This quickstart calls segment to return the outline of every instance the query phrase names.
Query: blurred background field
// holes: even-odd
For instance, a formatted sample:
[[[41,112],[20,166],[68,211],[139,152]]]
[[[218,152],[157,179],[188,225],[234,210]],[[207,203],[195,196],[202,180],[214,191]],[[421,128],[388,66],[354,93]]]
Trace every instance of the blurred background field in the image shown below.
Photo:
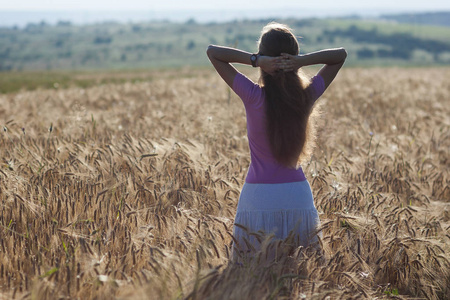
[[[133,69],[190,66],[204,66],[208,64],[204,49],[209,44],[236,46],[251,52],[256,52],[256,43],[262,26],[275,19],[245,20],[222,23],[197,23],[194,18],[182,23],[163,21],[132,23],[107,22],[94,24],[74,25],[67,21],[61,21],[53,25],[44,22],[30,23],[23,27],[0,27],[0,71],[59,70]],[[389,66],[393,65],[406,66],[433,66],[450,64],[450,28],[444,16],[441,22],[427,22],[404,23],[401,16],[387,16],[376,18],[344,17],[340,18],[276,19],[291,26],[299,37],[303,53],[326,47],[344,46],[349,52],[347,66]],[[415,18],[421,20],[428,16],[431,21],[444,13],[428,14],[417,14]],[[450,19],[450,12],[443,15]]]
[[[406,15],[385,15],[374,18],[349,17],[327,18],[236,20],[222,23],[215,22],[199,23],[194,18],[183,22],[159,21],[134,23],[104,22],[92,24],[73,24],[69,21],[29,23],[23,26],[8,26],[0,27],[0,94],[26,89],[78,86],[85,87],[99,84],[141,80],[153,80],[159,70],[187,67],[206,68],[209,63],[205,54],[205,49],[208,44],[218,44],[241,48],[251,52],[256,52],[256,44],[261,28],[270,21],[274,20],[288,24],[298,36],[301,44],[301,54],[328,47],[345,47],[349,54],[346,67],[362,66],[367,67],[386,66],[415,67],[443,66],[450,65],[450,29],[448,21],[450,13],[441,13],[419,13]]]

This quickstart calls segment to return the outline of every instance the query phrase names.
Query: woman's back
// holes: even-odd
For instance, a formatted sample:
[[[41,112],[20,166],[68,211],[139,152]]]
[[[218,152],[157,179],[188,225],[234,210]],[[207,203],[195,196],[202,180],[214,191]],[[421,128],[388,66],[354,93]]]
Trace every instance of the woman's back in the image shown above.
[[[247,131],[251,156],[251,162],[246,179],[247,183],[284,183],[302,181],[306,180],[303,172],[301,168],[296,169],[287,167],[280,164],[274,156],[272,152],[267,130],[266,101],[263,88],[253,82],[241,73],[237,73],[233,82],[233,89],[242,100],[246,109],[247,121]],[[307,96],[314,102],[323,93],[324,89],[323,79],[319,76],[314,76],[310,84],[305,91]]]

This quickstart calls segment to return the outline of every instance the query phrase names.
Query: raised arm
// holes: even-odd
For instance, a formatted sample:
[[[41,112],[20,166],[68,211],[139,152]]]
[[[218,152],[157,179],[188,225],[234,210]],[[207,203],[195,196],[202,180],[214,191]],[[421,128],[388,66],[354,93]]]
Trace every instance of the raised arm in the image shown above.
[[[237,70],[230,63],[239,63],[247,65],[251,65],[251,53],[237,49],[222,46],[210,45],[207,49],[207,54],[212,64],[218,73],[229,86],[232,87],[234,78],[237,72]],[[265,71],[270,73],[278,69],[278,64],[281,60],[281,57],[277,58],[264,56],[258,56],[256,63],[257,66],[261,68]]]
[[[327,49],[319,51],[313,52],[307,54],[295,56],[287,54],[282,54],[284,60],[280,63],[280,68],[286,71],[292,71],[300,68],[304,66],[319,64],[325,64],[318,73],[324,80],[325,86],[325,90],[329,86],[336,76],[340,69],[343,65],[347,56],[347,51],[343,48],[337,48],[333,49]]]

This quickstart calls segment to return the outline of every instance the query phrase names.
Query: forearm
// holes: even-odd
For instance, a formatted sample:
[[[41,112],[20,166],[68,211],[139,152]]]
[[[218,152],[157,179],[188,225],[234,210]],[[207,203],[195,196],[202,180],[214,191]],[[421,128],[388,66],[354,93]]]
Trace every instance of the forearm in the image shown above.
[[[251,53],[237,49],[226,47],[220,46],[210,45],[207,50],[207,54],[210,60],[217,60],[222,62],[231,63],[239,63],[249,65],[251,65]]]
[[[323,64],[330,65],[339,64],[344,62],[347,56],[346,50],[343,48],[336,48],[334,49],[327,49],[319,51],[309,53],[302,55],[297,56],[297,61],[301,66],[305,66],[319,64]]]

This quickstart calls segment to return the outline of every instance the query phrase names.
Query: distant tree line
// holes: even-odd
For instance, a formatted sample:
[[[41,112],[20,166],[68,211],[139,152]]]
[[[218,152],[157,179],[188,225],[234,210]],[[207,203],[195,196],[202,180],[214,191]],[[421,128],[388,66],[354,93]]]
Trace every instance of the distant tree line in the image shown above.
[[[352,39],[356,43],[382,44],[390,47],[390,50],[384,49],[372,50],[366,47],[357,52],[358,58],[365,59],[377,57],[384,58],[394,58],[407,60],[411,58],[414,50],[423,50],[433,54],[436,59],[439,54],[450,51],[450,44],[434,40],[430,40],[417,38],[405,33],[396,33],[388,35],[380,33],[376,28],[369,30],[365,30],[353,25],[347,29],[325,30],[324,29],[323,36],[329,39],[333,39],[336,37],[344,37]]]
[[[392,20],[401,23],[417,24],[426,25],[450,26],[450,12],[434,12],[430,13],[403,14],[395,15],[384,15],[380,17],[383,19]]]

